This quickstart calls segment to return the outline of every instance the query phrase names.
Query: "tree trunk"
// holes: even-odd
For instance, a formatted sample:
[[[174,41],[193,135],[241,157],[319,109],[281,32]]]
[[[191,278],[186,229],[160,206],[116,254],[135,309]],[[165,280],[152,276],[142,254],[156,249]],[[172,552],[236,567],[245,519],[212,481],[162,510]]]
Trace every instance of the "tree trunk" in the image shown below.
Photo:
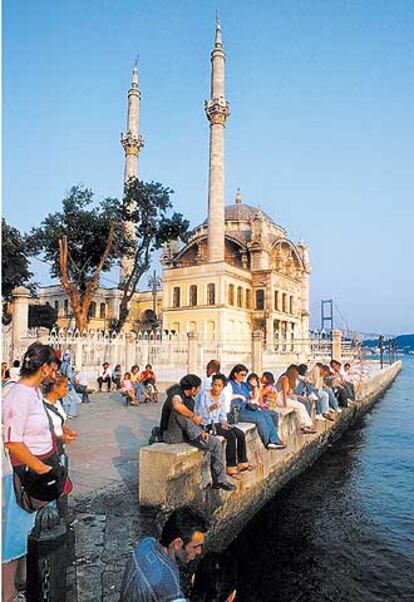
[[[99,285],[99,277],[103,267],[112,247],[115,225],[116,224],[112,224],[108,234],[107,243],[99,264],[94,273],[87,282],[85,291],[82,296],[75,284],[69,278],[68,260],[69,256],[67,236],[62,236],[59,240],[59,247],[60,279],[62,286],[68,295],[73,312],[75,320],[76,327],[82,332],[87,329],[89,308],[95,292]]]

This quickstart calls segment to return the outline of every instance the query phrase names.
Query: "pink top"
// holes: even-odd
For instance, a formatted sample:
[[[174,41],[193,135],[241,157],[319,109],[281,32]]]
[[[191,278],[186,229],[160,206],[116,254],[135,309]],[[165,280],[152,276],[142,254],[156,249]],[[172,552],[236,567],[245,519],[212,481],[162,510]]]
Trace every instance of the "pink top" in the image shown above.
[[[122,381],[122,386],[121,391],[125,392],[126,391],[133,389],[133,385],[131,381],[131,380],[126,379]]]
[[[37,389],[23,384],[17,383],[12,388],[3,401],[3,411],[4,439],[5,443],[24,443],[33,455],[42,455],[51,451],[53,447],[53,443],[49,423],[42,399]]]

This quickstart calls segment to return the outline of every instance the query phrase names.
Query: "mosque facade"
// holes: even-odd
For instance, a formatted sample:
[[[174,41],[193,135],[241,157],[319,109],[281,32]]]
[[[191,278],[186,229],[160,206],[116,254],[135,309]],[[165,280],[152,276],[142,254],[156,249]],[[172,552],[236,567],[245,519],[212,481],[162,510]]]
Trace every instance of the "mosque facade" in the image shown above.
[[[289,239],[285,229],[259,208],[244,202],[239,191],[231,204],[225,204],[225,126],[230,113],[230,106],[225,96],[225,68],[226,56],[222,40],[221,24],[217,21],[214,45],[211,55],[211,98],[205,102],[205,111],[210,130],[209,149],[208,210],[207,220],[194,229],[188,243],[182,248],[174,241],[164,247],[161,259],[163,269],[161,290],[153,294],[147,291],[136,293],[131,303],[131,312],[125,327],[129,331],[145,327],[147,315],[155,309],[163,331],[178,333],[198,332],[199,336],[232,339],[251,336],[253,331],[262,331],[267,339],[291,339],[308,338],[309,326],[309,287],[310,265],[308,246],[301,242],[296,244]],[[127,132],[120,137],[125,154],[124,181],[138,176],[138,161],[144,142],[139,130],[140,94],[137,65],[135,65],[128,100]],[[117,315],[122,290],[101,288],[97,291],[90,324],[90,328],[105,328],[111,316]],[[65,293],[58,287],[41,287],[40,300],[63,308],[58,321],[61,326],[69,326],[71,318]],[[121,263],[121,284],[130,267],[126,258]],[[132,223],[125,226],[133,236]]]

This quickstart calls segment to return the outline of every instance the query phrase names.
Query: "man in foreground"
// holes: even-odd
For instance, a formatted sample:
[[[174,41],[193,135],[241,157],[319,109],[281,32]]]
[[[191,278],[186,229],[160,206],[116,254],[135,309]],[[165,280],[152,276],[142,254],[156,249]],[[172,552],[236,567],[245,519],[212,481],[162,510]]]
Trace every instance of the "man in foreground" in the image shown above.
[[[207,527],[206,521],[203,516],[189,507],[185,506],[174,511],[170,516],[164,526],[159,541],[151,537],[144,537],[138,544],[127,564],[125,570],[121,590],[120,602],[186,602],[186,598],[181,589],[177,561],[189,563],[202,553],[202,548]]]

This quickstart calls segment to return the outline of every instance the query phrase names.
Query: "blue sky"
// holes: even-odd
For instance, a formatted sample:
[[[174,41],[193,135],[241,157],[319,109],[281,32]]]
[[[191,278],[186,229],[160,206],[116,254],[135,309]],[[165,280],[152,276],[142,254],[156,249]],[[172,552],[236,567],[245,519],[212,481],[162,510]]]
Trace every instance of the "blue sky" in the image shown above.
[[[93,188],[98,198],[122,194],[123,152],[118,138],[126,122],[126,98],[134,58],[139,53],[142,96],[141,129],[146,141],[140,160],[140,178],[157,180],[175,189],[174,204],[195,225],[205,218],[207,203],[208,127],[202,104],[209,94],[210,52],[213,42],[215,10],[220,14],[227,57],[227,96],[233,110],[226,129],[226,197],[230,204],[239,186],[245,202],[259,205],[284,227],[295,242],[301,237],[312,246],[311,312],[318,323],[320,298],[333,298],[340,312],[336,314],[339,328],[346,322],[355,330],[395,333],[414,331],[414,207],[414,3],[410,0],[279,0],[220,0],[132,1],[4,0],[3,11],[3,213],[9,222],[26,232],[48,213],[58,209],[65,191],[78,182]],[[35,261],[39,280],[47,282],[47,272]]]

